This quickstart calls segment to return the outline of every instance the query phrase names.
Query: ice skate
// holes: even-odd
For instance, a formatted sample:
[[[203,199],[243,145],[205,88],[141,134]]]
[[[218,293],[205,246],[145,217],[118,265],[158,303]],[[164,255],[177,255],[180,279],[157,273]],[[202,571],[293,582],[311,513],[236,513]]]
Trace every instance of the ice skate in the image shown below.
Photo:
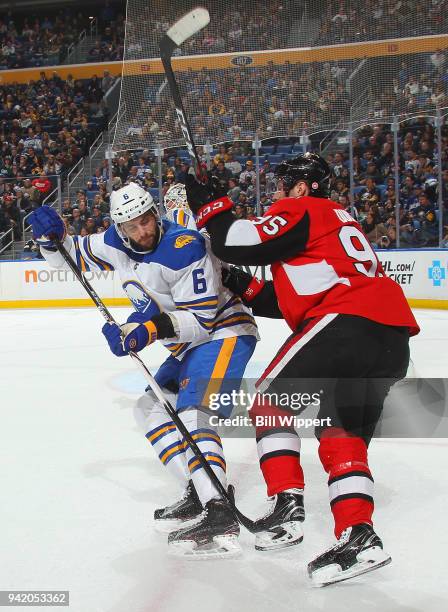
[[[370,524],[359,524],[344,530],[336,543],[326,551],[308,564],[308,573],[314,585],[320,587],[349,579],[391,563],[391,557],[383,551],[382,543]]]
[[[197,520],[203,511],[202,505],[199,499],[192,481],[189,481],[181,499],[171,505],[154,510],[154,527],[156,531],[163,533],[168,533],[181,526],[186,526]]]
[[[170,533],[168,537],[169,550],[170,554],[196,559],[218,558],[239,556],[242,552],[238,540],[238,536],[240,531],[239,526],[229,505],[221,499],[212,499],[206,503],[204,512],[200,520],[193,525]]]
[[[271,508],[267,515],[259,519],[255,523],[255,527],[263,530],[256,534],[255,546],[256,550],[264,551],[271,550],[280,549],[298,544],[303,540],[303,534],[302,523],[305,518],[305,514],[303,502],[303,489],[290,489],[290,490],[279,493],[272,498],[273,503]]]

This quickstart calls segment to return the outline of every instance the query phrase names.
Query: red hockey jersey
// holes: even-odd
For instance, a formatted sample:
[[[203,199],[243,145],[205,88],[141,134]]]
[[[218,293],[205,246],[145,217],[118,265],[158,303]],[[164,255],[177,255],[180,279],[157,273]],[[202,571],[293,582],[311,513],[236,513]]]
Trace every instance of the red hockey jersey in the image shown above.
[[[307,216],[309,217],[309,233],[305,248],[294,257],[273,263],[271,267],[275,289],[280,309],[291,329],[295,330],[304,319],[331,313],[357,315],[383,324],[409,327],[411,335],[418,334],[419,328],[400,286],[385,274],[375,252],[356,221],[338,204],[328,199],[309,197],[285,198],[273,204],[269,209],[264,221],[257,220],[256,225],[261,241],[265,242],[288,230],[288,226]]]

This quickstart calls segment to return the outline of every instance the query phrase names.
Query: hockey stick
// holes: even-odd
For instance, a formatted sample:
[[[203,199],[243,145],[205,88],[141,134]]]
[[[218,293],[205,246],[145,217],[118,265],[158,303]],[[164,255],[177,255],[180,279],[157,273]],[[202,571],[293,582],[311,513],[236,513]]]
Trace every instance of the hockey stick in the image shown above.
[[[199,179],[203,174],[201,164],[186,115],[178,85],[173,71],[171,61],[174,50],[179,47],[184,42],[202,29],[210,22],[210,15],[206,8],[196,8],[191,11],[179,19],[163,36],[159,44],[160,54],[177,115],[190,157],[192,161],[196,175]]]
[[[192,438],[188,430],[170,403],[166,398],[162,390],[138,354],[130,350],[129,355],[142,371],[152,390],[188,444],[195,456],[199,461],[213,484],[220,495],[231,507],[238,521],[248,530],[253,533],[257,532],[254,527],[254,522],[241,513],[205,458],[196,443]],[[84,276],[60,240],[54,239],[57,249],[75,276],[83,286],[89,296],[107,322],[117,324],[112,315],[87,279]]]

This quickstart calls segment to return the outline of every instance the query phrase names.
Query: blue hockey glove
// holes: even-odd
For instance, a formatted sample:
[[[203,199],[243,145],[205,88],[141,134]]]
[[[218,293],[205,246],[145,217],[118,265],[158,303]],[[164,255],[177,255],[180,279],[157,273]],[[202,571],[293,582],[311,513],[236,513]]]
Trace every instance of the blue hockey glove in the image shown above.
[[[110,323],[106,322],[102,329],[102,332],[106,339],[113,354],[120,357],[128,354],[128,351],[124,350],[122,339],[122,332],[120,326],[114,323]]]
[[[36,241],[40,246],[51,250],[56,248],[53,240],[56,236],[60,241],[64,240],[66,232],[64,222],[57,212],[52,208],[44,205],[38,208],[30,215],[29,219],[33,230],[33,234]]]
[[[126,352],[128,353],[129,351],[138,352],[150,344],[154,343],[157,339],[157,330],[156,326],[152,320],[150,320],[143,323],[129,322],[121,326],[121,328],[123,335],[123,345]]]
[[[150,344],[157,340],[157,330],[155,325],[151,320],[144,323],[128,322],[121,326],[114,323],[107,323],[102,327],[102,332],[106,339],[113,354],[119,357],[128,355],[130,351],[138,352]]]
[[[102,327],[102,332],[106,339],[113,354],[117,356],[123,356],[129,354],[129,351],[138,352],[158,339],[172,338],[176,336],[172,321],[167,313],[159,313],[148,320],[148,315],[137,312],[133,312],[129,317],[124,325],[119,326],[114,323],[107,323]]]

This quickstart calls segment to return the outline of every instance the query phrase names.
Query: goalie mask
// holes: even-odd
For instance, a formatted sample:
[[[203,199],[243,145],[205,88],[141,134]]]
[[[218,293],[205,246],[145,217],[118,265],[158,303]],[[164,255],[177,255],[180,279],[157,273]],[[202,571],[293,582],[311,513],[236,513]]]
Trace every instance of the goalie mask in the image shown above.
[[[126,247],[138,253],[142,254],[151,252],[155,249],[159,242],[161,237],[162,227],[161,221],[157,207],[151,195],[144,189],[135,183],[131,183],[111,193],[110,200],[110,214],[115,224],[117,232]],[[157,234],[154,245],[149,249],[142,247],[128,236],[123,229],[123,224],[127,222],[138,218],[146,212],[151,212],[155,219],[157,224]]]
[[[166,193],[164,197],[164,205],[167,212],[178,209],[190,210],[189,209],[187,198],[185,185],[181,183],[176,183],[169,188]]]
[[[275,174],[277,178],[282,180],[283,188],[287,196],[290,191],[298,182],[302,181],[306,183],[310,190],[310,196],[319,197],[329,197],[330,173],[330,168],[325,160],[317,154],[311,153],[305,153],[290,160],[284,161],[278,165]]]

